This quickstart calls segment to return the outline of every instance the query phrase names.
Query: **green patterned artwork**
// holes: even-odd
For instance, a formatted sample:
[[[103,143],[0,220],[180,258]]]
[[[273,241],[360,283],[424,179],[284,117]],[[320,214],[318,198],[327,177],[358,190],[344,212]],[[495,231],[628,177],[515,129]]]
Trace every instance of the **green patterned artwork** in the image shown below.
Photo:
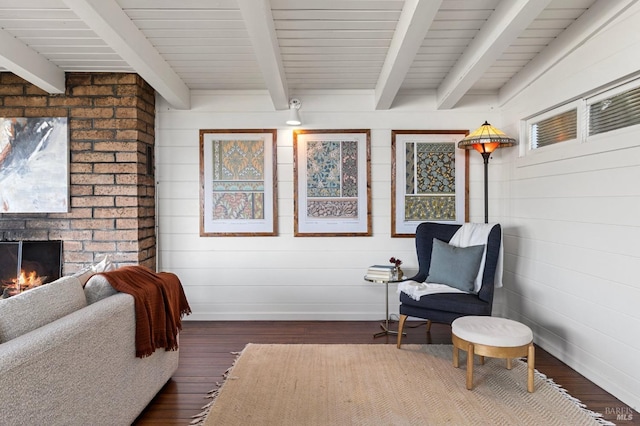
[[[410,142],[405,145],[406,156],[405,173],[405,186],[406,190],[404,215],[405,219],[410,221],[435,220],[441,221],[456,220],[455,173],[455,144],[450,143]]]
[[[455,196],[407,196],[405,199],[405,217],[409,220],[418,220],[422,221],[431,220],[452,220],[452,217],[455,217]]]
[[[467,221],[468,211],[467,193],[468,183],[467,173],[468,161],[468,151],[457,148],[457,144],[468,134],[468,130],[392,130],[392,214],[391,233],[392,237],[413,237],[419,224],[426,221],[461,223]]]
[[[310,141],[307,145],[307,213],[309,217],[324,218],[350,218],[358,216],[358,208],[357,143],[353,141]]]
[[[451,194],[455,194],[455,145],[447,143],[418,143],[416,147],[417,155],[415,167],[416,185],[416,193],[436,195]]]
[[[362,236],[371,235],[371,193],[369,184],[370,176],[370,131],[366,129],[359,130],[301,129],[293,132],[294,152],[294,236]]]

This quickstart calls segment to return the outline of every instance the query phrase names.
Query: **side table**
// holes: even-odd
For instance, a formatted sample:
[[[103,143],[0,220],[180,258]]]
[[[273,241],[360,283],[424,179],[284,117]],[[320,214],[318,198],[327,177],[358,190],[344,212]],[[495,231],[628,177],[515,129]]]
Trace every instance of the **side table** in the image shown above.
[[[404,280],[393,279],[389,280],[381,279],[373,279],[369,277],[365,276],[364,280],[369,282],[376,283],[385,284],[385,300],[386,302],[385,319],[383,323],[380,323],[380,326],[383,331],[374,334],[374,338],[391,335],[396,335],[399,333],[397,331],[389,330],[389,304],[388,287],[389,283],[398,283]],[[404,332],[403,335],[407,335]]]

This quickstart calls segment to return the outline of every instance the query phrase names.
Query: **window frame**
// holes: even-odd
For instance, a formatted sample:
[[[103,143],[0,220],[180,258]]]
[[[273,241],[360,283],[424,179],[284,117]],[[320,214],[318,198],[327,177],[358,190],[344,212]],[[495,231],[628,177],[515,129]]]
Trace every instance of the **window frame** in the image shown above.
[[[612,151],[640,146],[640,125],[633,125],[594,135],[588,135],[589,117],[589,105],[632,89],[640,87],[640,77],[637,75],[622,82],[619,81],[580,96],[564,103],[532,115],[520,120],[520,141],[519,158],[516,159],[516,167],[525,167],[533,165],[565,160]],[[573,108],[577,108],[577,138],[537,148],[531,150],[530,129],[531,125],[567,111]]]
[[[596,93],[591,96],[585,97],[585,134],[586,142],[594,142],[602,139],[603,134],[608,136],[606,137],[614,137],[618,134],[627,134],[627,129],[631,130],[634,128],[640,129],[640,124],[636,124],[592,135],[589,134],[590,116],[590,106],[603,100],[614,97],[631,90],[640,88],[640,79],[635,79],[610,88],[604,91]]]
[[[538,152],[554,150],[560,146],[575,145],[580,143],[584,137],[584,126],[582,126],[584,110],[581,100],[569,102],[557,107],[535,115],[525,120],[525,129],[526,133],[524,138],[527,155]],[[576,138],[571,139],[535,148],[532,147],[531,133],[532,133],[532,126],[547,119],[557,116],[575,109],[576,111]]]

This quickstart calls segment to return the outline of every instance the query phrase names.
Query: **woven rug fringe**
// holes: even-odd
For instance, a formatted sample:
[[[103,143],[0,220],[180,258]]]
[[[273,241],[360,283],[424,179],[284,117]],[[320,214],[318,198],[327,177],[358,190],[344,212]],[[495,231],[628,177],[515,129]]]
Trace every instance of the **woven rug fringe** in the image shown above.
[[[565,389],[560,385],[556,383],[553,379],[549,377],[535,369],[534,372],[536,376],[545,381],[551,386],[556,389],[559,393],[567,399],[572,402],[584,412],[591,416],[595,421],[604,426],[616,426],[615,424],[603,418],[602,414],[591,410],[587,408],[585,404],[580,400],[572,395]],[[520,358],[521,361],[526,362],[526,358]]]
[[[537,373],[543,378],[552,386],[557,390],[566,398],[571,401],[583,411],[592,417],[596,421],[600,424],[604,426],[616,426],[615,424],[603,418],[602,414],[591,410],[587,408],[585,404],[577,398],[569,394],[568,391],[553,381],[553,379],[546,377],[544,374],[540,373],[536,370],[536,374]]]
[[[222,386],[229,377],[229,374],[235,365],[236,362],[242,353],[242,351],[237,352],[229,352],[235,356],[234,360],[232,364],[222,375],[223,381],[221,382],[216,382],[216,388],[210,390],[204,398],[207,399],[212,399],[208,403],[201,407],[202,411],[191,418],[193,419],[190,423],[190,425],[202,425],[206,419],[208,414],[218,395]]]

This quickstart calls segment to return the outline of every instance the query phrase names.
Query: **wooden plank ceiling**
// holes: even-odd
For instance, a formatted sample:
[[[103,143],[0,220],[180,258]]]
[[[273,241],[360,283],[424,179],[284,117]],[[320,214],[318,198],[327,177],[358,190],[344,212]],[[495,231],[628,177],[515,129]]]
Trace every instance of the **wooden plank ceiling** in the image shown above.
[[[289,97],[306,90],[366,90],[374,92],[375,110],[392,108],[394,99],[401,91],[422,91],[435,93],[439,109],[454,108],[466,93],[496,94],[503,104],[638,0],[179,0],[1,0],[0,5],[0,71],[10,71],[53,93],[64,92],[64,72],[137,72],[176,108],[189,109],[191,89],[234,90],[267,90],[276,109],[287,109]]]

